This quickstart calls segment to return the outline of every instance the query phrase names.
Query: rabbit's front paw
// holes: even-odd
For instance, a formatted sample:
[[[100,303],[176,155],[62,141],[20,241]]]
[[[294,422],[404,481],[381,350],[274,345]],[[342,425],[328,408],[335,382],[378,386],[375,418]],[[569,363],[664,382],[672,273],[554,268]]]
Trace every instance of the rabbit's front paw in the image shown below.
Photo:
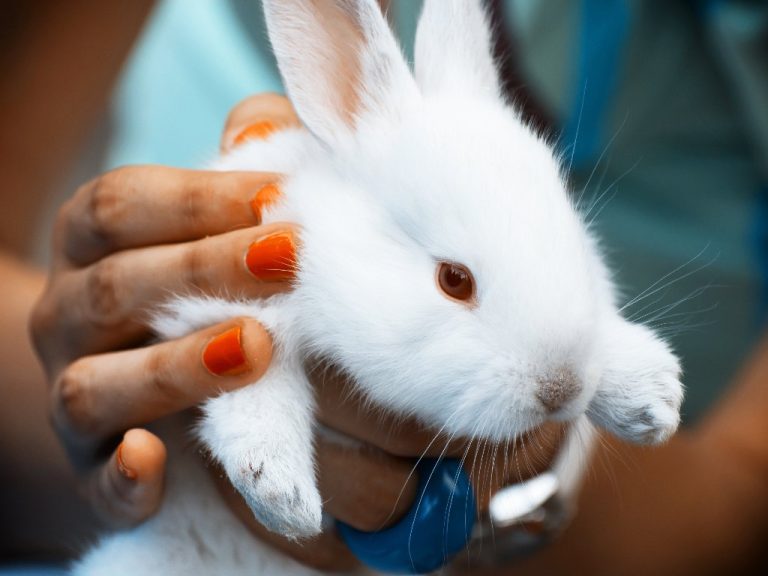
[[[312,434],[312,405],[309,386],[302,376],[286,369],[286,363],[274,359],[271,368],[258,383],[216,397],[205,405],[205,415],[198,430],[200,439],[210,452],[212,457],[221,464],[233,485],[244,498],[258,520],[269,530],[292,539],[300,539],[317,535],[321,530],[322,510],[321,499],[316,486]]]
[[[255,453],[250,453],[241,460],[238,469],[227,471],[232,483],[244,498],[259,522],[271,531],[295,540],[316,536],[321,532],[322,504],[313,474],[299,474],[287,472],[293,468],[271,458],[267,459]]]
[[[677,429],[680,419],[680,409],[683,398],[683,387],[680,381],[680,366],[677,358],[662,341],[658,340],[647,327],[626,323],[618,333],[622,337],[615,339],[603,377],[588,410],[588,415],[593,422],[622,438],[639,444],[658,444],[668,439]]]
[[[682,386],[674,373],[661,373],[638,384],[641,389],[635,394],[630,394],[608,397],[604,395],[599,400],[603,405],[603,411],[612,413],[613,417],[604,426],[617,435],[629,441],[641,444],[657,444],[665,441],[676,432],[680,419],[680,406],[682,399]]]

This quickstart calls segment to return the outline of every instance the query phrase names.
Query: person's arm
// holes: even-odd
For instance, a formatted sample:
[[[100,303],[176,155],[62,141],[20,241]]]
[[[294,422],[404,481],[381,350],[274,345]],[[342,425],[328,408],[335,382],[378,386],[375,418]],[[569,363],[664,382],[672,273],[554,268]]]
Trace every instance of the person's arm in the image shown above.
[[[49,556],[69,553],[67,546],[80,542],[95,524],[86,502],[75,497],[75,477],[48,421],[48,395],[43,372],[32,350],[27,327],[33,304],[44,288],[45,275],[28,261],[36,245],[42,215],[52,205],[55,192],[95,123],[104,113],[110,89],[154,1],[150,0],[116,3],[88,0],[29,2],[18,0],[4,4],[0,38],[0,168],[3,180],[0,190],[0,367],[0,520],[0,556],[41,552]]]
[[[76,497],[75,477],[48,420],[48,397],[44,374],[33,353],[27,331],[28,315],[36,298],[42,290],[44,278],[42,273],[35,271],[13,259],[0,254],[0,367],[0,482],[0,558],[42,553],[46,557],[57,557],[67,554],[67,544],[75,544],[78,537],[88,537],[95,526],[93,516],[85,502]]]

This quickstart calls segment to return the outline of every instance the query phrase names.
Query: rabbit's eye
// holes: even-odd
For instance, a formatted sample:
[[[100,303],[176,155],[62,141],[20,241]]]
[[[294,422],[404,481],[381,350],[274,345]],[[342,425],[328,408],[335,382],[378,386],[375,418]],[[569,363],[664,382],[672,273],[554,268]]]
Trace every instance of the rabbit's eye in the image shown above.
[[[443,293],[450,298],[464,302],[468,302],[472,300],[475,294],[475,289],[474,280],[471,273],[468,268],[460,264],[447,262],[438,263],[437,276],[437,283]]]

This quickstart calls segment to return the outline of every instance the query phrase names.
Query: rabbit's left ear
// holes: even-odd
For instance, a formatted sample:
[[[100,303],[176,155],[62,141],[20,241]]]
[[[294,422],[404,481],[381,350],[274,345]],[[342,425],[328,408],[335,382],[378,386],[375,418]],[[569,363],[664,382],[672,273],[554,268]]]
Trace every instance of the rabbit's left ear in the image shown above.
[[[319,139],[332,148],[357,130],[359,123],[369,118],[390,117],[418,93],[413,77],[376,0],[262,0],[270,38],[288,94],[305,126]]]
[[[502,92],[496,65],[494,61],[492,37],[483,0],[425,0],[423,11],[418,24],[415,47],[415,74],[418,85],[425,95],[444,93],[460,93],[501,98]]]

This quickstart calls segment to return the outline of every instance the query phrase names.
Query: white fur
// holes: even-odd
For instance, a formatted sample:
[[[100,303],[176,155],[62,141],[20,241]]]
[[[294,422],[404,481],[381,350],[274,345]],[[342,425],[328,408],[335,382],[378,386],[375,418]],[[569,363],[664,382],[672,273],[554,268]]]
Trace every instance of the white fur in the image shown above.
[[[216,163],[220,170],[268,170],[288,173],[282,201],[264,221],[291,220],[303,227],[297,282],[292,293],[258,302],[181,297],[169,303],[154,324],[161,337],[173,338],[234,316],[252,316],[273,333],[276,349],[270,371],[253,385],[206,402],[198,437],[267,528],[296,539],[314,535],[322,529],[322,511],[313,468],[313,396],[302,367],[308,355],[320,355],[348,371],[360,392],[375,406],[420,420],[450,434],[508,440],[550,419],[583,421],[584,413],[594,422],[631,441],[658,443],[676,430],[682,393],[679,363],[666,344],[647,329],[620,318],[611,281],[593,239],[565,192],[560,165],[545,141],[520,122],[514,110],[500,99],[485,18],[478,0],[428,0],[418,33],[415,81],[373,0],[264,0],[267,22],[285,83],[308,132],[293,130],[242,146]],[[77,574],[157,573],[168,574],[307,574],[312,572],[255,543],[226,511],[182,443],[173,442],[167,499],[158,515],[137,530],[108,538],[80,564]],[[474,273],[478,304],[471,308],[443,297],[435,283],[436,264],[443,260],[463,263]],[[551,413],[537,396],[545,385],[556,394],[564,373],[578,392]],[[187,529],[203,538],[203,552]]]

